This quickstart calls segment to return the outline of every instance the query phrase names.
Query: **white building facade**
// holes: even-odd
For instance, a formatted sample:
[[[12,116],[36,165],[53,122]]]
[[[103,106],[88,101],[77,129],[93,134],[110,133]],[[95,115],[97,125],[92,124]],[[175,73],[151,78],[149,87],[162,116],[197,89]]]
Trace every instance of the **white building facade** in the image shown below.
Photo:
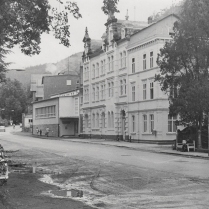
[[[66,92],[55,95],[48,99],[43,100],[39,101],[33,103],[33,134],[40,134],[40,130],[42,130],[42,135],[46,134],[46,129],[49,128],[49,136],[57,137],[72,136],[78,136],[79,134],[79,90],[75,90],[75,91]],[[37,133],[37,130],[39,130],[39,133]]]
[[[137,22],[126,20],[122,21],[117,19],[112,15],[110,15],[106,24],[107,29],[105,34],[102,36],[103,42],[102,48],[93,53],[91,50],[91,42],[87,29],[83,41],[85,50],[83,56],[83,133],[83,137],[120,139],[127,140],[131,138],[138,140],[164,140],[175,139],[175,129],[173,129],[172,120],[168,121],[168,96],[161,91],[159,85],[154,80],[155,74],[160,71],[156,64],[157,54],[166,42],[171,39],[169,34],[172,30],[173,24],[176,20],[176,16],[169,16],[155,23],[148,25],[143,22]],[[169,125],[172,126],[170,131]]]
[[[177,118],[169,115],[168,107],[169,107],[168,95],[161,91],[159,83],[154,82],[155,74],[159,74],[160,70],[156,62],[159,51],[165,44],[165,43],[171,39],[170,33],[172,32],[173,25],[177,18],[176,16],[170,15],[150,25],[136,34],[132,35],[127,48],[128,56],[128,79],[129,83],[128,88],[129,95],[128,102],[128,113],[129,135],[132,139],[155,140],[175,140],[176,130],[175,122]]]

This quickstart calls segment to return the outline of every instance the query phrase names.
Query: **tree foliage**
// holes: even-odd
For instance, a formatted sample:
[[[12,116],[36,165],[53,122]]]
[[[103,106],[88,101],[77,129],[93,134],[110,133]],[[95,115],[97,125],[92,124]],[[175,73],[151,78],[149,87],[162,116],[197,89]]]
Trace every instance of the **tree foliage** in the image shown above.
[[[164,47],[160,51],[157,62],[160,68],[160,74],[156,75],[156,81],[160,82],[162,90],[170,93],[170,114],[179,114],[182,121],[192,123],[201,129],[203,119],[204,119],[203,115],[209,111],[209,75],[208,71],[209,67],[209,24],[208,20],[209,16],[209,0],[185,0],[181,12],[179,21],[175,22],[174,27],[174,33],[172,36],[172,41],[167,42]],[[177,87],[178,94],[174,95],[173,93]]]
[[[27,111],[27,96],[26,91],[22,86],[22,85],[19,81],[15,80],[13,81],[9,79],[7,79],[6,82],[2,83],[0,90],[0,109],[2,110],[1,113],[2,118],[4,119],[4,118],[8,120],[11,118],[13,121],[17,122],[21,122],[22,113],[23,113]]]
[[[16,45],[20,45],[21,50],[24,54],[29,55],[40,54],[41,33],[48,33],[52,31],[56,39],[59,39],[61,44],[68,47],[70,44],[69,39],[70,35],[68,21],[70,12],[73,16],[73,17],[77,19],[81,17],[77,4],[73,2],[69,2],[64,4],[62,0],[57,0],[60,5],[64,5],[62,11],[58,11],[58,9],[51,7],[48,0],[1,0],[0,3],[0,83],[3,78],[4,73],[7,67],[4,61],[4,57],[8,52],[8,50],[12,49]]]
[[[119,1],[120,0],[103,0],[103,2],[102,11],[107,15],[111,12],[113,15],[115,12],[119,12],[118,8],[117,10],[117,5]]]

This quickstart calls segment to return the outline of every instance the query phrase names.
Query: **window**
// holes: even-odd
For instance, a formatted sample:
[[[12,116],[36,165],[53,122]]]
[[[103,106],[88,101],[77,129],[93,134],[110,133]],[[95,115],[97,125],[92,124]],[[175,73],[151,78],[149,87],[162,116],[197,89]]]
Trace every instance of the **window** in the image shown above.
[[[85,68],[84,69],[85,74],[83,75],[85,75],[85,79],[88,80],[89,78],[89,68],[87,67]]]
[[[105,75],[106,67],[106,61],[104,59],[103,64],[103,72]]]
[[[178,90],[177,86],[174,86],[170,88],[170,97],[173,98],[177,98],[178,94]]]
[[[38,108],[35,109],[35,114],[36,118],[46,118],[55,117],[56,115],[55,105],[51,106],[49,106]]]
[[[132,132],[135,132],[135,117],[136,116],[132,115]]]
[[[105,113],[103,112],[101,116],[102,120],[102,128],[105,128]]]
[[[96,90],[97,88],[96,95],[96,100],[99,101],[99,86],[97,86]]]
[[[120,68],[124,67],[123,66],[123,55],[121,51],[120,56]]]
[[[150,85],[150,99],[153,99],[154,97],[154,87],[153,89],[154,85],[153,87],[154,83],[155,82],[151,82]]]
[[[175,121],[177,120],[177,116],[174,116],[168,115],[168,132],[176,132],[176,128]]]
[[[96,76],[97,77],[99,77],[99,63],[97,63]]]
[[[132,101],[135,101],[135,86],[132,86]]]
[[[150,131],[151,133],[154,129],[154,115],[152,113],[150,116]]]
[[[88,115],[85,115],[85,127],[87,130],[88,126]]]
[[[147,132],[147,115],[143,115],[143,131],[146,132]]]
[[[93,96],[92,100],[95,101],[96,97],[96,91],[94,86],[92,90],[93,90]]]
[[[66,83],[66,85],[71,85],[71,80],[67,80]]]
[[[153,52],[150,52],[150,68],[153,68]]]
[[[111,127],[114,128],[114,114],[112,110],[111,115]]]
[[[89,89],[90,88],[86,87],[84,89],[84,98],[85,102],[88,102],[89,100]]]
[[[120,95],[123,95],[123,80],[120,80]]]
[[[101,99],[104,99],[104,97],[105,85],[103,84],[101,84]]]
[[[95,65],[93,65],[92,68],[92,78],[95,78]]]
[[[147,69],[146,68],[146,54],[144,54],[143,57],[143,70]]]
[[[112,91],[112,95],[111,95],[113,98],[114,94],[114,82],[111,82]]]
[[[126,67],[126,52],[124,50],[123,55],[124,53],[124,59],[123,57],[124,61],[123,63],[125,64],[122,66]]]
[[[92,127],[95,128],[95,114],[93,112],[92,121]]]
[[[108,82],[108,97],[111,97],[111,84],[112,83]]]
[[[114,71],[114,56],[110,57],[113,59],[111,59],[111,63],[112,67],[111,65],[111,70]]]
[[[126,79],[121,79],[120,82],[120,93],[121,97],[122,95],[126,95],[127,91],[126,86]]]
[[[135,73],[135,58],[132,58],[132,73]]]
[[[108,58],[108,64],[109,68],[108,66],[109,69],[108,69],[110,73],[111,69],[111,60],[109,56]]]
[[[111,126],[111,116],[109,110],[108,112],[108,128],[112,127]]]
[[[104,73],[104,70],[103,61],[101,61],[101,75],[105,74]]]
[[[144,83],[143,86],[143,100],[146,100],[146,83]]]
[[[99,128],[99,113],[97,113],[96,116],[96,127]]]
[[[124,93],[126,96],[126,79],[123,80],[124,84]]]

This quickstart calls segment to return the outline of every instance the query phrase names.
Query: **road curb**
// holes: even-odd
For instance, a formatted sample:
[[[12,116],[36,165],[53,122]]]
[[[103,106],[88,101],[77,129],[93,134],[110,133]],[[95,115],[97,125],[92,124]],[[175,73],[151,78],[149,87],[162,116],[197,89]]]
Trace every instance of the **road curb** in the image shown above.
[[[107,144],[99,141],[95,142],[88,140],[90,141],[84,141],[73,139],[60,138],[54,137],[48,137],[36,135],[32,135],[33,134],[29,135],[22,135],[25,136],[30,136],[36,138],[52,140],[57,140],[73,142],[82,143],[95,144],[99,144],[105,146],[112,146],[125,148],[133,150],[137,150],[145,152],[155,153],[171,155],[178,156],[180,156],[188,158],[197,158],[202,159],[209,160],[209,157],[207,156],[189,155],[188,154],[186,155],[182,152],[176,152],[176,153],[165,151],[159,151],[147,149],[138,148],[134,147],[124,146],[126,145]],[[13,134],[20,135],[22,134],[16,134],[14,131]],[[120,143],[119,141],[118,143]]]

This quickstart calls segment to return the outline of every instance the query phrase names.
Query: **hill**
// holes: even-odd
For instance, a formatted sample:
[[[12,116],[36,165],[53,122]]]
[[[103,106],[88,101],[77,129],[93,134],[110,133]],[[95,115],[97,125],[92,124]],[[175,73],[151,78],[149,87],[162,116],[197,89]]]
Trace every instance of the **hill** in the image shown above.
[[[11,79],[12,80],[16,79],[17,80],[21,82],[24,86],[26,86],[30,84],[31,75],[34,74],[67,74],[68,72],[78,74],[80,70],[80,66],[82,65],[82,56],[83,52],[78,52],[56,63],[48,63],[40,65],[38,65],[26,68],[25,71],[17,71],[13,70],[9,71],[6,73],[6,77]],[[92,50],[94,51],[102,46],[102,42],[98,40],[92,40]]]

